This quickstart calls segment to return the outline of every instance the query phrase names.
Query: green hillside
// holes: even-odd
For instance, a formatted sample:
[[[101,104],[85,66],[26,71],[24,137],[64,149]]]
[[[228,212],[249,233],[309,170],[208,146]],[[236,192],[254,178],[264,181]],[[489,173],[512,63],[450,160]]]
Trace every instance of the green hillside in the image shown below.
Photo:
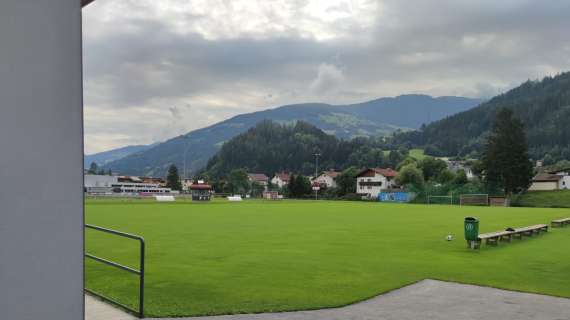
[[[218,152],[223,143],[253,127],[261,121],[270,120],[284,124],[293,124],[299,120],[312,124],[327,133],[343,139],[350,139],[356,137],[373,137],[389,135],[397,131],[407,131],[418,128],[422,125],[471,108],[479,104],[483,100],[458,97],[433,97],[425,95],[403,95],[391,98],[382,98],[362,103],[346,105],[333,105],[318,103],[309,103],[283,106],[258,112],[240,115],[222,122],[171,139],[140,152],[130,154],[120,159],[106,163],[104,169],[123,174],[163,176],[171,163],[183,169],[185,161],[189,172],[195,172],[205,166],[209,158]],[[186,151],[186,162],[184,156]]]
[[[538,191],[528,192],[522,195],[515,199],[514,205],[528,207],[541,207],[564,208],[570,208],[570,190],[556,190],[554,191]],[[570,217],[570,211],[568,215]]]
[[[365,138],[357,138],[349,140],[339,139],[306,122],[297,122],[293,124],[281,124],[270,121],[263,121],[248,131],[235,137],[223,145],[221,149],[208,163],[205,174],[213,178],[226,176],[232,169],[245,168],[251,172],[265,173],[270,176],[276,172],[286,171],[308,175],[313,174],[315,169],[315,151],[320,153],[320,169],[343,169],[351,166],[360,167],[394,167],[404,156],[390,156],[390,151],[386,155],[382,148],[384,144],[383,139]],[[419,150],[414,151],[419,155]]]
[[[512,109],[515,115],[521,119],[526,127],[529,144],[529,151],[532,158],[537,159],[546,157],[555,161],[566,159],[570,159],[570,114],[570,73],[567,72],[554,77],[547,77],[540,81],[527,81],[518,87],[498,96],[479,106],[470,110],[456,114],[423,127],[417,131],[398,134],[393,143],[425,148],[426,152],[431,155],[453,156],[458,155],[463,156],[480,153],[486,136],[490,129],[496,114],[502,108]]]

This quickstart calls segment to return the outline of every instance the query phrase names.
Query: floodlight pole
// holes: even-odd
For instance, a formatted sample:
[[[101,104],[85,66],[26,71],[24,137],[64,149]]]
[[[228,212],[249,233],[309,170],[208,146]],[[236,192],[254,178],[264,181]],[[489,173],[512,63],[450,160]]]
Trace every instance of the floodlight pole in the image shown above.
[[[187,145],[187,141],[186,139],[185,142],[184,150],[183,163],[183,182],[185,183],[188,178],[187,175],[187,153],[189,149],[189,146]],[[185,138],[187,139],[187,137]]]
[[[318,176],[318,158],[322,155],[318,152],[314,154],[315,158],[315,182]],[[318,200],[318,191],[315,186],[315,200]]]

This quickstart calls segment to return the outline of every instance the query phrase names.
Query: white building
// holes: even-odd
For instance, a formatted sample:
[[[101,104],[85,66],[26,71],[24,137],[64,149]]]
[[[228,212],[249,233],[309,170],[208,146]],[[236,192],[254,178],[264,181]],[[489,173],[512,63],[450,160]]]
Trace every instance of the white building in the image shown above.
[[[256,183],[264,188],[264,189],[266,192],[268,187],[269,181],[269,177],[262,173],[248,173],[248,178],[250,183]]]
[[[271,183],[276,186],[280,188],[282,188],[287,185],[289,184],[290,178],[290,174],[288,173],[282,172],[280,173],[276,173],[272,179],[271,178]]]
[[[84,176],[84,182],[85,192],[92,194],[98,194],[113,193],[113,185],[118,183],[118,176],[98,175],[93,175],[89,174]]]
[[[446,162],[448,170],[449,170],[454,173],[456,173],[459,171],[463,170],[466,174],[467,179],[471,180],[475,178],[475,176],[471,167],[468,163],[467,161],[449,160],[451,159],[444,157],[440,157],[442,158],[437,158]]]
[[[321,186],[320,187],[325,189],[328,188],[336,188],[337,184],[336,179],[339,174],[340,176],[340,172],[332,171],[323,171],[320,175],[313,179],[313,183],[317,183]]]
[[[542,173],[538,174],[533,178],[532,183],[528,190],[531,191],[544,191],[557,190],[570,189],[570,168],[564,169],[548,173]]]
[[[388,169],[378,168],[371,168],[364,170],[357,175],[357,193],[364,196],[368,198],[377,198],[381,191],[383,191],[398,188],[400,187],[395,183],[395,179],[397,172],[389,168]]]
[[[130,194],[139,194],[143,193],[160,194],[166,194],[175,193],[169,188],[162,187],[157,183],[144,183],[142,178],[135,177],[123,176],[91,175],[84,175],[84,182],[85,192],[91,194],[109,194],[113,193]]]

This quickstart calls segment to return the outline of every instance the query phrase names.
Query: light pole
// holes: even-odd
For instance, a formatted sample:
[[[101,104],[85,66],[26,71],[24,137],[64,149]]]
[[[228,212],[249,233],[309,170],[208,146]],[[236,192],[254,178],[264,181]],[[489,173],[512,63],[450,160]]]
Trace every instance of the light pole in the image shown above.
[[[187,153],[189,149],[189,147],[187,144],[187,140],[185,140],[184,152],[183,161],[183,182],[185,185],[187,178],[187,164],[186,166]],[[185,137],[185,139],[188,139],[188,137]]]
[[[318,176],[318,158],[322,155],[318,152],[314,154],[315,158],[315,182]],[[318,200],[318,190],[320,186],[318,186],[314,185],[313,187],[315,191],[315,200]]]

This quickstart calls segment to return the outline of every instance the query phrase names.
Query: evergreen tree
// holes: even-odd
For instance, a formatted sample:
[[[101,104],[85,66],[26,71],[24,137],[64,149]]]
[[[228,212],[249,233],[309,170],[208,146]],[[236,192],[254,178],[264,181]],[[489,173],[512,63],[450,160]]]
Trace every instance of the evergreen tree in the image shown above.
[[[337,195],[341,197],[351,193],[356,193],[356,176],[360,171],[354,167],[350,167],[342,172],[336,179],[337,185],[338,186]]]
[[[493,127],[492,133],[487,139],[482,160],[485,180],[487,184],[490,188],[497,187],[502,188],[507,196],[515,192],[525,191],[530,185],[533,174],[533,167],[528,155],[528,147],[523,123],[519,119],[514,117],[511,109],[502,109],[497,114]]]
[[[88,174],[92,174],[93,175],[97,174],[98,170],[98,165],[94,162],[92,162],[88,171]]]
[[[291,198],[294,198],[296,194],[296,184],[297,186],[296,180],[296,176],[292,174],[290,177],[289,182],[287,186],[287,196]]]
[[[175,190],[179,191],[182,190],[182,187],[177,167],[175,165],[171,165],[168,170],[168,174],[166,180],[166,187],[173,189],[171,190]]]
[[[245,194],[249,191],[251,186],[249,180],[249,178],[246,169],[235,169],[230,172],[228,179],[228,186],[233,194]]]

